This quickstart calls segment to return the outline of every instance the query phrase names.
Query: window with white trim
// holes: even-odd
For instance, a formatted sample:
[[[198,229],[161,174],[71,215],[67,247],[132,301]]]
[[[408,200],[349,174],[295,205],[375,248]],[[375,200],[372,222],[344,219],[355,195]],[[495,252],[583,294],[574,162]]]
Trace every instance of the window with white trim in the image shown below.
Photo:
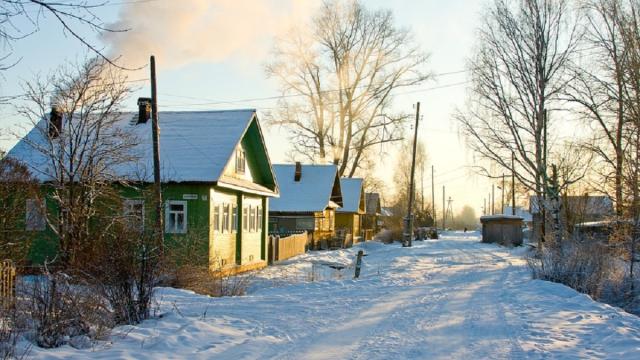
[[[225,232],[230,232],[230,204],[223,204],[223,212],[222,231]]]
[[[125,199],[123,204],[124,208],[124,214],[127,224],[131,229],[135,229],[140,231],[144,231],[144,200]]]
[[[245,172],[246,156],[245,151],[241,148],[239,147],[236,151],[236,173],[240,174],[244,174]]]
[[[233,204],[232,207],[232,230],[233,232],[237,232],[238,230],[238,209],[237,204]]]
[[[165,229],[166,233],[187,233],[187,201],[169,200],[166,207],[166,212]]]
[[[248,207],[243,207],[243,220],[242,218],[243,225],[243,229],[244,231],[248,231],[249,230],[249,226],[248,222],[249,217],[248,213],[249,209]]]
[[[249,208],[249,232],[254,232],[255,230],[255,207],[254,207],[250,205]]]
[[[26,199],[26,210],[25,229],[28,231],[44,231],[46,228],[46,220],[44,210],[44,203],[35,199]]]
[[[220,218],[220,205],[216,203],[214,203],[214,210],[213,217],[214,225],[213,223],[214,231],[221,231]]]
[[[262,230],[262,210],[260,206],[258,206],[256,210],[256,231],[259,232]]]

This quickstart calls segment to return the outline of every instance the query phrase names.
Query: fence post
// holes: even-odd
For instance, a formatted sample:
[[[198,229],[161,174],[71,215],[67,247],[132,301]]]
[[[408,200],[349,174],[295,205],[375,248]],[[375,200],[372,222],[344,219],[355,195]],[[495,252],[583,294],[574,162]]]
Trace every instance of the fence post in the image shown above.
[[[0,308],[6,309],[12,306],[14,302],[15,292],[15,284],[16,270],[15,266],[11,260],[5,260],[0,263]]]
[[[354,278],[356,279],[359,278],[360,273],[361,269],[362,260],[363,254],[363,250],[359,250],[357,256],[356,264],[355,269],[355,274]]]

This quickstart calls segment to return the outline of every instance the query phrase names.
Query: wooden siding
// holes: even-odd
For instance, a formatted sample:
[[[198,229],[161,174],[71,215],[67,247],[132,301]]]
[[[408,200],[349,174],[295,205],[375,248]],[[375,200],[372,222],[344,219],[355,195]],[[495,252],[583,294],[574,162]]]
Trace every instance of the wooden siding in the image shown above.
[[[351,213],[336,213],[336,229],[344,229],[355,237],[357,236],[361,236],[361,223],[359,214]]]
[[[236,265],[236,247],[237,231],[232,230],[233,223],[227,230],[222,228],[221,223],[223,221],[224,205],[230,204],[238,209],[238,196],[236,193],[224,191],[216,188],[210,188],[209,233],[209,262],[211,267],[215,269]],[[220,229],[216,229],[216,221],[215,216],[219,216]],[[231,219],[233,219],[232,215],[230,214]]]
[[[244,223],[242,227],[240,251],[237,255],[237,264],[244,265],[262,260],[262,246],[264,223],[264,219],[262,216],[263,222],[257,226],[258,230],[245,229]],[[246,194],[242,196],[242,209],[255,209],[259,206],[261,212],[263,209],[263,204],[262,197],[248,195]]]

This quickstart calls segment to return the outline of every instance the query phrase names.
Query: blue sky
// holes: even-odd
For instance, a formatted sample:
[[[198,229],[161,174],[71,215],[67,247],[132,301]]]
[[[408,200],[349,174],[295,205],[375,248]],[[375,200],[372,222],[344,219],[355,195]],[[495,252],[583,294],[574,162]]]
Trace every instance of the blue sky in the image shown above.
[[[263,69],[273,36],[283,36],[277,24],[288,21],[304,21],[317,2],[296,2],[294,10],[289,0],[241,1],[216,0],[209,2],[198,0],[153,0],[135,6],[158,7],[180,4],[193,7],[193,12],[202,11],[202,6],[206,7],[220,4],[221,13],[214,19],[226,25],[217,29],[214,24],[201,25],[210,31],[197,40],[209,55],[193,56],[187,49],[180,52],[180,39],[176,40],[175,53],[171,41],[155,41],[158,50],[158,86],[160,110],[196,110],[253,107],[260,109],[276,106],[274,100],[236,102],[239,100],[278,96],[277,84],[266,78]],[[424,120],[420,126],[419,137],[426,142],[429,157],[436,170],[436,205],[441,206],[441,186],[447,184],[447,198],[450,194],[454,200],[454,208],[459,210],[463,204],[472,205],[478,213],[490,188],[486,181],[471,175],[464,167],[473,164],[473,156],[465,149],[452,116],[453,109],[464,106],[467,73],[462,72],[440,77],[415,89],[412,93],[395,97],[395,108],[411,111],[414,103],[420,101]],[[452,0],[394,1],[370,0],[363,3],[372,8],[385,7],[393,11],[398,25],[411,28],[419,45],[431,55],[429,70],[436,74],[462,71],[473,46],[474,31],[477,26],[483,1],[475,0]],[[14,59],[22,58],[16,66],[4,72],[0,85],[0,96],[22,94],[21,82],[31,79],[38,73],[45,75],[66,61],[81,59],[87,51],[76,40],[64,35],[59,24],[46,18],[41,24],[41,31],[13,44]],[[27,125],[27,121],[16,116],[13,109],[7,106],[0,106],[0,148],[7,150],[17,141],[6,133]],[[277,129],[268,129],[266,140],[273,162],[283,162],[287,148],[284,132]],[[120,1],[111,1],[117,4],[102,8],[96,12],[107,24],[118,21],[124,14],[136,18]],[[392,172],[384,170],[393,168],[396,154],[392,151],[374,172],[387,181],[392,181]],[[149,93],[148,83],[141,83],[142,87],[130,101],[130,108],[135,108],[135,97]],[[84,31],[92,42],[109,50],[98,34]],[[131,79],[148,78],[147,69],[130,75]],[[425,197],[430,199],[431,179],[425,179]],[[152,18],[140,19],[148,26],[157,26]],[[243,32],[237,41],[232,41],[239,31]],[[253,5],[260,10],[245,11]],[[232,103],[209,104],[228,100]],[[216,51],[216,46],[225,51]]]

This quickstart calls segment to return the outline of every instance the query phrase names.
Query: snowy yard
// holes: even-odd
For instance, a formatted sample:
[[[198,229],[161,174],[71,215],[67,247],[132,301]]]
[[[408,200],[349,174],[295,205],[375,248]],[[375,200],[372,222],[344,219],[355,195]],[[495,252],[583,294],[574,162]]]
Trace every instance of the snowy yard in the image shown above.
[[[168,288],[158,289],[161,319],[145,321],[141,326],[116,328],[110,342],[100,342],[90,349],[77,350],[67,346],[55,350],[32,349],[30,355],[40,358],[144,359],[177,358],[265,359],[366,359],[413,358],[417,359],[552,358],[635,358],[640,352],[640,319],[609,306],[592,301],[589,297],[562,285],[531,279],[520,249],[512,250],[480,243],[476,234],[453,233],[438,240],[416,242],[412,248],[370,242],[347,250],[328,252],[312,252],[293,259],[284,264],[268,268],[256,275],[248,295],[234,298],[210,298],[187,291]],[[361,278],[353,281],[353,262],[358,249],[366,251]],[[348,267],[338,272],[326,264],[342,264]]]

